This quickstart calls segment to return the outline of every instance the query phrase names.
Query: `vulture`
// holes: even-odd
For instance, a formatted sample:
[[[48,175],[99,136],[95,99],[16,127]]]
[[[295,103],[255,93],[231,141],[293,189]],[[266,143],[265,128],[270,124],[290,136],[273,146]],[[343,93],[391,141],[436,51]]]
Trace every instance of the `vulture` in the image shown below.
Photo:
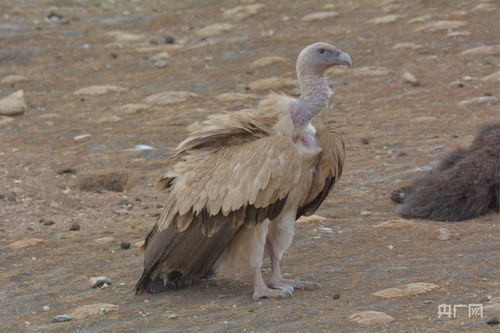
[[[305,47],[298,56],[296,67],[301,95],[296,99],[283,94],[272,93],[260,101],[256,110],[245,110],[211,115],[205,120],[190,127],[188,137],[180,143],[168,161],[166,175],[159,180],[158,187],[167,193],[163,213],[144,240],[144,271],[136,286],[136,293],[157,292],[189,286],[196,281],[217,275],[227,277],[245,274],[254,274],[253,299],[292,296],[294,289],[311,289],[320,287],[318,283],[284,279],[281,273],[280,264],[285,252],[291,244],[294,233],[294,222],[301,216],[314,214],[341,176],[345,153],[344,139],[338,131],[321,123],[313,127],[311,120],[328,107],[332,92],[326,81],[325,71],[335,65],[352,65],[350,55],[327,43],[319,42]],[[261,269],[265,252],[270,256],[272,269],[270,278],[265,282]]]
[[[406,218],[425,218],[438,221],[462,221],[486,214],[489,209],[494,208],[498,213],[500,201],[500,123],[484,126],[469,148],[455,150],[447,157],[433,170],[421,178],[416,180],[411,186],[394,191],[391,197],[395,202],[402,203],[399,214]]]

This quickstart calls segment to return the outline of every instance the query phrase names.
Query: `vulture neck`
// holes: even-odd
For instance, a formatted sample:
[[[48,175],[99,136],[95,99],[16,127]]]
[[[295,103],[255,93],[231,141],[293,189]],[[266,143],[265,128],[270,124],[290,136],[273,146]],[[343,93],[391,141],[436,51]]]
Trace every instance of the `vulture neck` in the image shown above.
[[[322,111],[328,106],[331,92],[327,84],[325,76],[322,74],[315,74],[298,72],[298,77],[300,86],[301,94],[300,98],[295,104],[292,111],[292,120],[295,127],[302,127],[311,121],[313,117]]]

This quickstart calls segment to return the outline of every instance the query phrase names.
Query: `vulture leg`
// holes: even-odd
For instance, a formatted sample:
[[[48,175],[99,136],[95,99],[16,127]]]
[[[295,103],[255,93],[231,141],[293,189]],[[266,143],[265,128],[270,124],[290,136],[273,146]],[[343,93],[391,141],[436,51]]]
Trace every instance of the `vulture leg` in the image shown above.
[[[270,224],[266,245],[269,254],[271,258],[271,276],[268,282],[268,286],[275,289],[290,290],[293,292],[294,288],[298,289],[307,290],[315,289],[320,287],[319,283],[294,280],[283,279],[281,272],[281,261],[284,254],[290,245],[292,241],[294,233],[294,224],[296,215],[296,211],[284,213],[277,219]]]
[[[281,297],[283,298],[293,296],[293,287],[292,290],[276,289],[271,289],[266,285],[262,276],[261,267],[254,269],[254,291],[252,299],[257,302],[260,298]]]

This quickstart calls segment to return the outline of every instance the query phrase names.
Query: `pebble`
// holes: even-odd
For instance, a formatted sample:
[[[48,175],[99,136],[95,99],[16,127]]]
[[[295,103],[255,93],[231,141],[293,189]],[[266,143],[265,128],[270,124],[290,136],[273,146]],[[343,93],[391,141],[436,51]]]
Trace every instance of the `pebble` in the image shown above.
[[[442,241],[445,241],[450,240],[451,236],[451,235],[450,231],[446,228],[445,229],[444,227],[439,229],[439,234],[438,239]]]
[[[43,312],[44,310],[45,312],[50,310],[50,307],[46,305],[45,304],[42,308]]]
[[[364,311],[362,312],[356,313],[349,315],[349,319],[359,324],[366,326],[370,326],[381,325],[389,323],[395,320],[393,317],[383,312],[373,311]]]
[[[500,44],[495,44],[497,45],[489,45],[477,47],[465,50],[460,54],[464,55],[499,55],[500,53]]]
[[[487,321],[486,323],[489,325],[498,325],[500,322],[497,317],[494,317],[488,320]]]
[[[124,151],[133,152],[138,151],[155,150],[155,148],[147,145],[136,145],[135,147],[127,149]]]
[[[131,243],[126,241],[122,241],[120,244],[120,247],[123,249],[129,249],[131,247]]]
[[[174,36],[170,35],[171,34],[167,34],[164,36],[164,40],[165,44],[175,44],[175,40]]]
[[[256,14],[265,6],[261,4],[253,4],[251,5],[243,5],[239,6],[226,10],[223,12],[223,16],[225,19],[229,19],[235,21],[240,21]]]
[[[116,42],[124,43],[129,42],[134,42],[141,41],[145,38],[144,35],[127,33],[120,31],[113,31],[105,34],[105,35],[114,37]]]
[[[277,56],[266,56],[268,57],[263,57],[258,59],[251,63],[250,67],[252,68],[256,68],[263,67],[271,65],[278,63],[285,62],[287,59],[283,57]]]
[[[419,49],[423,47],[422,45],[410,42],[403,42],[405,43],[400,43],[396,44],[391,48],[396,49],[408,49],[415,50]]]
[[[409,20],[408,22],[409,24],[418,23],[422,23],[430,20],[433,17],[430,15],[423,15]]]
[[[395,287],[385,289],[375,292],[373,295],[385,298],[390,298],[416,295],[428,292],[439,287],[438,285],[430,283],[411,283],[409,284],[403,285]]]
[[[496,72],[486,76],[482,77],[481,80],[486,81],[496,82],[500,82],[500,71],[498,71]]]
[[[99,288],[106,287],[112,285],[112,280],[104,276],[100,276],[98,277],[91,277],[89,280],[90,283],[92,288]]]
[[[177,315],[175,314],[170,314],[168,317],[168,319],[174,320],[172,319],[177,319]]]
[[[376,18],[370,21],[374,24],[385,24],[394,22],[398,20],[402,16],[393,14],[391,15],[384,16],[382,17]]]
[[[472,35],[470,31],[455,31],[453,32],[449,32],[446,37],[450,38],[453,37],[464,37]]]
[[[405,82],[409,83],[413,86],[419,86],[420,84],[419,80],[417,79],[415,75],[408,71],[405,71],[402,76],[405,81]]]
[[[138,113],[149,108],[150,106],[146,104],[137,103],[133,103],[131,104],[127,104],[116,107],[112,109],[117,112],[122,112],[127,114],[131,114]]]
[[[302,223],[315,222],[327,220],[325,217],[313,214],[314,215],[307,216],[303,216],[299,218],[296,222],[297,223]]]
[[[331,297],[334,299],[339,299],[340,298],[340,294],[335,294]]]
[[[69,228],[70,231],[76,231],[80,230],[80,225],[77,223],[73,223]]]
[[[89,317],[106,313],[113,311],[117,311],[119,308],[119,306],[113,304],[101,303],[85,305],[76,308],[70,312],[71,316],[76,319],[83,319]]]
[[[473,104],[477,105],[489,103],[493,104],[497,102],[498,100],[496,97],[492,96],[479,96],[481,97],[477,97],[462,101],[458,103],[458,105],[463,106],[465,106]]]
[[[72,139],[74,139],[74,141],[80,142],[85,141],[91,137],[91,134],[83,134],[81,135],[76,136]]]
[[[167,92],[162,92],[149,96],[144,99],[144,102],[150,105],[162,105],[160,106],[166,105],[184,102],[186,102],[188,99],[199,96],[197,94],[185,91],[165,91]]]
[[[170,58],[170,54],[167,52],[162,52],[157,54],[152,57],[153,60],[164,60]]]
[[[79,89],[74,92],[75,95],[78,95],[83,96],[81,95],[90,96],[95,96],[102,95],[110,93],[119,93],[127,90],[127,88],[122,87],[114,85],[94,85],[96,86],[91,86]]]
[[[254,81],[249,84],[249,88],[254,91],[273,90],[283,89],[282,88],[295,86],[297,85],[297,81],[293,79],[275,77],[266,78]]]
[[[24,76],[20,75],[6,75],[0,82],[3,84],[14,84],[22,82],[28,81],[28,78]]]
[[[367,216],[371,215],[371,212],[370,211],[363,211],[359,214],[363,216]]]
[[[102,237],[95,240],[96,243],[103,244],[109,243],[114,241],[115,240],[114,237],[108,236],[104,237]]]
[[[0,100],[0,115],[9,116],[13,116],[22,115],[27,110],[27,106],[24,99],[24,94],[23,90],[19,90]]]
[[[227,23],[214,23],[216,24],[209,25],[196,31],[196,34],[200,37],[212,37],[217,36],[232,30],[235,27],[231,24]]]
[[[30,239],[24,239],[13,242],[7,245],[9,247],[12,249],[20,249],[29,247],[34,246],[38,244],[42,243],[45,241],[42,239],[32,238]]]
[[[419,27],[414,30],[417,32],[433,32],[437,31],[442,30],[456,29],[464,26],[468,24],[464,21],[446,20],[441,20],[443,21],[436,21],[430,22]]]
[[[154,64],[155,67],[160,68],[164,68],[168,66],[168,61],[164,60],[156,60]]]
[[[306,22],[316,21],[320,20],[324,20],[324,19],[336,17],[338,14],[337,12],[333,11],[325,11],[323,12],[317,12],[306,15],[303,17],[302,17],[301,21]]]
[[[59,315],[52,317],[53,322],[65,322],[73,320],[73,319],[70,315],[64,314],[60,315]]]
[[[412,222],[407,220],[401,219],[397,219],[395,220],[391,220],[379,223],[379,224],[372,226],[375,228],[396,229],[400,228],[412,226],[413,224]]]
[[[481,303],[488,302],[492,300],[493,298],[493,296],[491,295],[486,295],[484,296],[480,299],[480,301]]]

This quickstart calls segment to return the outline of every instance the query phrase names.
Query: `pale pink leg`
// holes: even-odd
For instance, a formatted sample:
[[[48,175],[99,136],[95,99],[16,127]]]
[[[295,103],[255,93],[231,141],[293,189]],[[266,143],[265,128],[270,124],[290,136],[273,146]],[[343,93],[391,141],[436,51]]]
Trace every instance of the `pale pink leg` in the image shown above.
[[[272,289],[267,286],[264,282],[262,275],[261,269],[254,269],[254,286],[253,301],[257,301],[261,298],[266,298],[277,297],[284,298],[292,296],[292,292],[280,289]]]

